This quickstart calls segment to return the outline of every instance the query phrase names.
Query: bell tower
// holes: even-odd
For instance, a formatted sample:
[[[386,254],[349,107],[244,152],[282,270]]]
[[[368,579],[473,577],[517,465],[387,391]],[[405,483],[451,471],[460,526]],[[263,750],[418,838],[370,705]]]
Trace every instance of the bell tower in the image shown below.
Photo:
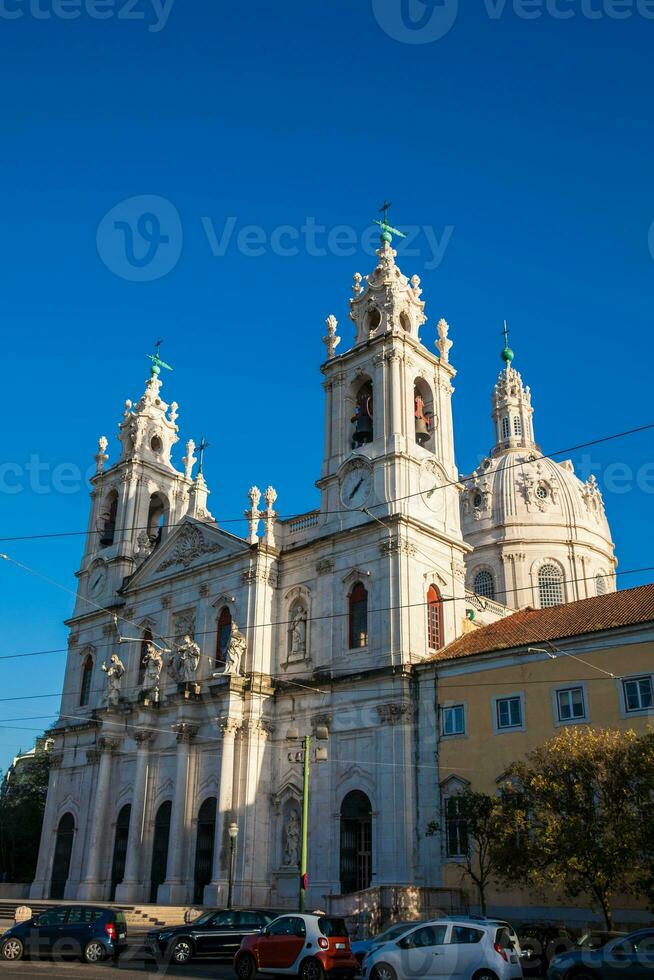
[[[321,481],[322,509],[343,525],[370,519],[363,507],[379,518],[396,514],[412,515],[449,536],[465,549],[461,538],[451,405],[455,370],[448,359],[452,345],[446,320],[439,321],[434,353],[422,344],[419,334],[427,319],[419,276],[405,277],[396,263],[397,252],[392,246],[393,236],[404,237],[388,223],[385,204],[375,270],[368,277],[355,273],[349,315],[356,329],[352,348],[338,356],[337,320],[331,315],[327,320],[327,359],[322,366],[326,396],[325,448]]]
[[[185,473],[177,472],[171,460],[171,452],[178,440],[178,406],[176,402],[166,403],[161,396],[161,369],[173,370],[159,357],[159,341],[154,354],[148,356],[151,361],[150,377],[138,402],[126,401],[118,434],[121,450],[118,462],[108,467],[108,439],[99,439],[95,474],[91,479],[91,509],[85,550],[79,572],[78,600],[75,615],[91,611],[97,604],[108,605],[126,576],[164,540],[171,526],[179,522],[194,501],[192,472],[194,443],[188,443]],[[203,502],[208,492],[200,474],[198,479],[202,480]]]

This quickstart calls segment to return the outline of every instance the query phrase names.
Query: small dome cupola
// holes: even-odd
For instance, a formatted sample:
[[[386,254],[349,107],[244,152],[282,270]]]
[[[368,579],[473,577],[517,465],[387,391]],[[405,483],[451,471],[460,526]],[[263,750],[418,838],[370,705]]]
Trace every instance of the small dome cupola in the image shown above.
[[[126,400],[123,420],[119,426],[119,438],[122,444],[122,459],[139,458],[173,469],[171,461],[171,451],[178,439],[178,406],[175,401],[169,405],[160,398],[162,383],[160,376],[161,368],[172,370],[170,366],[159,357],[160,341],[156,344],[155,354],[148,356],[152,362],[150,377],[147,382],[144,393],[136,404]]]
[[[520,375],[512,366],[515,356],[514,352],[509,345],[507,324],[505,320],[504,329],[505,345],[500,355],[505,365],[499,376],[493,392],[493,418],[495,429],[495,443],[492,456],[507,450],[516,449],[535,448],[533,424],[533,412],[530,388],[524,386]]]

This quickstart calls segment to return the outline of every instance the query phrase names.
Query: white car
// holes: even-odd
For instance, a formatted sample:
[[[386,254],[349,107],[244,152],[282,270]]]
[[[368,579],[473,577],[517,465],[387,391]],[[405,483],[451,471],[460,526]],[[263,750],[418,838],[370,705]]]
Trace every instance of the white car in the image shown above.
[[[421,924],[407,932],[399,940],[391,941],[377,948],[366,957],[362,965],[363,980],[445,980],[450,977],[465,980],[523,980],[519,945],[514,932],[508,924],[497,920],[461,917],[457,918],[442,918]]]

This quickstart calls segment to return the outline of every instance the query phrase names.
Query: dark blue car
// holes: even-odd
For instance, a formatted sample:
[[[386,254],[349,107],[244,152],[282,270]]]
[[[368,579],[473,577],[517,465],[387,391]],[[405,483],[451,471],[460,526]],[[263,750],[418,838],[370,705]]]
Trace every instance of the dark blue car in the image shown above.
[[[76,956],[89,963],[95,963],[108,958],[117,958],[126,947],[127,930],[125,916],[120,910],[90,905],[53,906],[52,908],[24,922],[17,924],[4,934],[0,940],[0,960],[17,961],[28,955],[32,957],[44,956],[55,957]]]
[[[574,948],[554,957],[551,961],[547,974],[548,980],[654,980],[654,929],[648,928],[614,939],[600,948]]]

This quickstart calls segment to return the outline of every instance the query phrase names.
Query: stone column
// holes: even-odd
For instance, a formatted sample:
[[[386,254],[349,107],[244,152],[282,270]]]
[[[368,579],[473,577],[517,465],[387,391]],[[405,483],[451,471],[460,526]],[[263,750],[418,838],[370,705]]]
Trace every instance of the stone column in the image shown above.
[[[235,739],[241,723],[236,717],[225,716],[217,720],[218,727],[222,734],[222,747],[220,767],[220,783],[215,830],[212,877],[211,883],[205,887],[204,904],[219,906],[225,904],[228,884],[228,828],[233,812],[233,798]]]
[[[186,815],[191,746],[199,727],[183,722],[172,727],[177,737],[177,762],[170,831],[166,881],[159,888],[157,900],[161,904],[184,904],[188,899],[186,884],[182,876],[184,851],[186,840]]]
[[[143,844],[144,815],[147,792],[149,749],[153,736],[150,732],[136,730],[133,736],[137,746],[136,765],[124,878],[116,887],[116,901],[127,903],[143,900],[144,885],[141,873],[141,859]]]
[[[106,821],[111,781],[112,757],[118,743],[117,739],[102,736],[98,739],[97,748],[87,751],[87,760],[89,764],[99,763],[91,818],[90,831],[88,835],[86,867],[85,876],[79,887],[77,896],[78,900],[102,900],[104,896],[104,883],[109,874],[102,875],[102,860],[106,842]]]
[[[30,899],[43,899],[49,897],[49,890],[57,828],[54,823],[58,808],[57,789],[59,770],[63,761],[63,752],[54,752],[50,754],[49,765],[50,770],[45,813],[42,830],[36,874],[29,893]]]

